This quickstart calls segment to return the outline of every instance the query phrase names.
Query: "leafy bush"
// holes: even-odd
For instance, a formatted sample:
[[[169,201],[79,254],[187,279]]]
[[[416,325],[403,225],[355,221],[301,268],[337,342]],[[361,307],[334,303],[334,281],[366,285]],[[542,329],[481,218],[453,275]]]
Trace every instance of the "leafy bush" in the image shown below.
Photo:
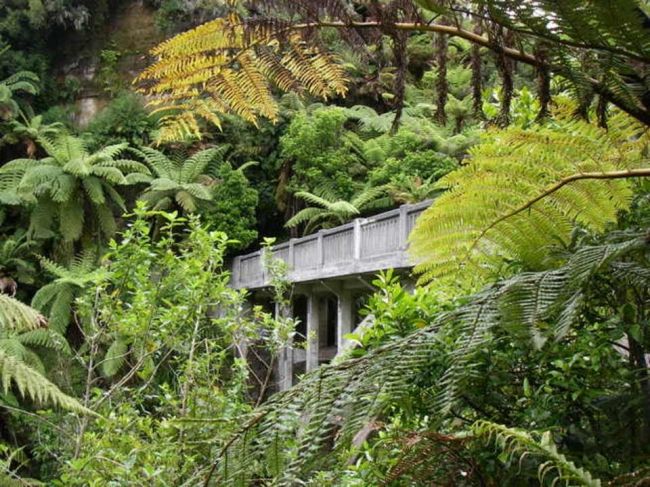
[[[87,135],[92,141],[94,146],[103,146],[117,141],[130,143],[134,145],[145,145],[149,143],[151,131],[155,129],[155,123],[151,118],[137,95],[128,92],[124,92],[116,98],[92,121],[87,130]]]
[[[242,169],[233,169],[229,163],[222,163],[214,174],[217,182],[213,189],[213,200],[200,204],[199,211],[204,221],[209,224],[212,229],[227,232],[229,237],[237,243],[231,245],[231,249],[244,249],[257,238],[256,223],[256,209],[258,202],[258,193],[256,189],[252,188]]]

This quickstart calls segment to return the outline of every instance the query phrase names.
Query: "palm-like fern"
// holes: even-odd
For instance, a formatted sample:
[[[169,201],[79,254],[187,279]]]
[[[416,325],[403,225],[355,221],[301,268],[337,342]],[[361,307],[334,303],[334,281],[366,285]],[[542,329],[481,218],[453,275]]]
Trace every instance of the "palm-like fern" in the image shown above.
[[[362,212],[387,207],[391,203],[386,196],[386,188],[382,186],[365,189],[353,197],[350,201],[339,199],[334,190],[330,186],[323,185],[313,193],[304,191],[298,192],[294,195],[312,205],[314,205],[303,209],[286,222],[285,226],[289,228],[305,224],[304,233],[308,234],[320,228],[331,228],[345,223],[355,217],[360,216]]]
[[[90,253],[85,253],[72,260],[71,264],[66,268],[44,257],[39,258],[43,267],[49,274],[54,275],[54,280],[37,291],[32,300],[32,306],[47,315],[52,329],[61,334],[65,333],[72,319],[72,306],[76,297],[90,284],[98,281],[105,276],[105,271],[97,267],[95,257]]]
[[[563,186],[540,200],[535,201],[565,178],[578,174],[629,170],[648,165],[642,152],[648,141],[647,131],[626,115],[619,114],[612,118],[610,130],[606,131],[586,122],[568,119],[568,109],[558,115],[558,120],[550,125],[528,130],[513,128],[489,133],[483,143],[472,150],[470,163],[442,178],[437,184],[438,189],[449,189],[420,218],[411,236],[411,252],[419,264],[416,268],[423,282],[448,277],[456,281],[480,281],[493,275],[504,260],[516,260],[528,269],[540,269],[548,265],[546,258],[550,245],[567,245],[575,222],[597,231],[603,230],[606,224],[615,220],[618,211],[628,207],[632,193],[629,183],[622,180],[579,180]]]
[[[439,314],[429,325],[406,337],[392,342],[362,357],[323,367],[305,376],[297,386],[272,398],[258,410],[236,438],[222,451],[215,468],[218,485],[246,485],[251,479],[270,478],[284,485],[309,480],[314,472],[337,461],[337,454],[348,448],[356,434],[366,425],[389,411],[412,393],[413,384],[424,374],[430,374],[445,349],[440,345],[439,332],[443,327],[451,327],[460,333],[442,376],[435,381],[438,414],[446,414],[457,400],[464,380],[472,371],[470,359],[474,351],[485,343],[486,335],[495,328],[526,330],[534,337],[544,337],[540,324],[553,324],[549,334],[560,336],[580,319],[586,295],[600,286],[599,276],[606,275],[615,287],[620,279],[628,279],[629,272],[621,273],[619,269],[623,262],[646,272],[635,272],[639,277],[637,284],[647,289],[650,284],[645,263],[649,252],[649,244],[644,233],[616,234],[613,239],[600,245],[582,247],[561,266],[551,271],[521,274],[487,289],[455,310]]]
[[[0,276],[7,276],[17,281],[25,283],[29,283],[33,282],[33,275],[36,269],[28,256],[36,248],[36,242],[29,239],[24,231],[20,231],[15,234],[4,239],[0,244]]]
[[[110,145],[94,153],[89,153],[83,140],[63,134],[56,137],[43,136],[38,141],[48,155],[41,160],[19,159],[7,163],[0,170],[0,188],[5,192],[5,200],[32,205],[31,230],[35,237],[51,237],[53,220],[58,220],[59,232],[65,241],[72,242],[81,238],[85,230],[90,235],[95,234],[94,229],[107,237],[111,236],[116,228],[113,206],[125,211],[124,200],[114,187],[149,181],[149,171],[145,165],[133,160],[117,158],[127,148],[127,144]]]
[[[0,294],[0,377],[2,393],[6,395],[15,387],[23,397],[28,397],[40,403],[51,403],[65,409],[80,412],[88,412],[73,398],[63,393],[51,382],[44,375],[44,368],[37,354],[30,350],[28,346],[39,346],[63,350],[68,349],[64,339],[45,329],[46,321],[40,313],[24,304],[10,297]]]
[[[223,160],[224,148],[213,148],[202,150],[188,157],[183,154],[169,156],[158,150],[144,147],[135,152],[148,164],[154,175],[149,187],[140,197],[156,210],[169,209],[177,205],[185,212],[196,212],[198,202],[211,200],[213,196],[210,188],[217,182],[211,174],[215,164]]]
[[[406,177],[397,178],[387,186],[387,190],[394,202],[398,204],[411,204],[423,201],[434,197],[441,192],[431,177],[423,180],[420,176],[410,177]]]
[[[0,81],[0,119],[5,121],[10,120],[16,116],[21,111],[19,103],[15,97],[21,93],[35,95],[39,90],[39,79],[36,74],[28,71],[20,71]],[[1,55],[7,50],[5,49],[0,54]]]
[[[30,118],[21,113],[22,120],[18,119],[12,120],[8,125],[8,132],[1,140],[13,144],[23,142],[28,157],[31,158],[36,154],[37,148],[37,141],[43,137],[52,137],[58,135],[65,126],[59,122],[48,124],[44,123],[42,115],[37,115]]]

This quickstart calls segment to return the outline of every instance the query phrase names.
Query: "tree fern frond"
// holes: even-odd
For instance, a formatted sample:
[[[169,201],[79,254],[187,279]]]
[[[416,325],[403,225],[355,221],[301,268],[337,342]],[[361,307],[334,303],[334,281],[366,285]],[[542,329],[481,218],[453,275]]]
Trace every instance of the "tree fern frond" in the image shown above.
[[[209,165],[213,160],[220,156],[221,152],[220,148],[210,148],[197,152],[183,162],[180,177],[183,182],[193,182],[202,175],[206,173]]]
[[[279,109],[272,93],[272,83],[283,89],[303,90],[324,98],[345,94],[347,81],[341,63],[332,55],[304,42],[299,34],[286,35],[279,43],[272,26],[260,23],[245,30],[243,20],[232,12],[228,17],[216,19],[164,42],[152,51],[158,60],[140,75],[139,81],[148,83],[144,91],[153,96],[153,104],[177,107],[176,111],[170,111],[162,121],[160,138],[166,140],[175,136],[190,138],[200,136],[201,131],[196,118],[201,118],[218,123],[220,114],[233,113],[255,124],[260,116],[276,121]]]
[[[323,214],[321,208],[312,208],[314,207],[301,210],[297,213],[285,223],[285,227],[292,228],[308,222],[313,219]]]
[[[82,179],[82,185],[88,197],[93,204],[99,205],[103,205],[106,201],[101,181],[100,179],[92,177]]]
[[[191,193],[190,193],[185,190],[182,190],[175,193],[175,200],[183,210],[189,213],[196,211],[196,204],[194,198]]]
[[[41,329],[37,330],[33,330],[22,333],[16,336],[16,338],[20,343],[24,345],[42,347],[62,352],[69,354],[71,351],[70,347],[66,339],[60,334],[52,330],[46,329]]]
[[[6,393],[10,387],[15,386],[23,397],[29,397],[33,400],[43,404],[50,403],[62,408],[76,412],[87,414],[90,412],[85,408],[75,399],[63,393],[53,384],[35,370],[26,365],[21,361],[7,354],[0,348],[0,373],[2,381],[2,389]]]
[[[526,131],[515,128],[492,132],[482,144],[473,149],[470,163],[442,178],[435,186],[448,189],[420,218],[410,238],[412,255],[418,263],[416,269],[422,282],[453,275],[453,280],[479,281],[493,275],[500,259],[516,259],[530,269],[542,269],[550,246],[568,242],[572,226],[576,222],[597,231],[602,231],[607,223],[614,221],[618,211],[628,207],[632,193],[629,183],[621,180],[578,180],[548,194],[547,189],[568,176],[593,171],[600,172],[632,168],[644,164],[642,150],[645,140],[644,130],[634,124],[617,132],[601,130],[585,122],[565,120],[562,115],[556,125]],[[515,211],[532,200],[536,202],[524,213]]]
[[[44,326],[47,320],[36,310],[11,297],[4,294],[0,294],[0,329],[22,331],[34,330]]]
[[[107,350],[101,365],[102,372],[106,377],[110,378],[115,376],[126,362],[126,358],[128,353],[128,344],[122,339],[118,337],[111,344]]]
[[[552,438],[549,431],[536,436],[527,431],[516,428],[509,428],[505,426],[487,421],[478,421],[471,426],[471,431],[474,436],[486,442],[495,444],[507,457],[507,462],[518,462],[525,457],[534,457],[541,462],[538,471],[538,476],[541,484],[545,483],[545,479],[555,477],[553,484],[562,481],[572,485],[583,485],[589,487],[598,487],[602,485],[600,480],[593,478],[589,472],[577,466],[559,451]]]

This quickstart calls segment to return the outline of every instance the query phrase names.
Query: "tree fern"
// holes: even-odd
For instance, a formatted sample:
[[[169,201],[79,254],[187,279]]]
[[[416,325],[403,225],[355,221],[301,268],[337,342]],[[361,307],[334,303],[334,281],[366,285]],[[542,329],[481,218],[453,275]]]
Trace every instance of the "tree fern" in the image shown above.
[[[154,209],[169,209],[175,206],[186,212],[196,212],[199,201],[208,201],[213,198],[211,186],[217,183],[213,176],[215,165],[223,161],[225,146],[218,148],[209,148],[190,155],[183,153],[169,156],[161,151],[151,148],[142,148],[134,152],[148,164],[155,176],[151,181],[149,186],[141,196],[141,199]]]
[[[308,234],[319,228],[329,228],[343,224],[355,217],[360,216],[362,212],[386,207],[391,203],[386,196],[386,187],[371,187],[359,192],[349,201],[339,199],[334,189],[327,185],[322,185],[313,193],[303,191],[297,192],[295,196],[312,205],[300,211],[284,224],[288,228],[304,225],[304,233]]]
[[[5,120],[10,120],[21,112],[21,106],[17,95],[22,94],[29,94],[33,95],[38,93],[40,80],[35,73],[28,71],[19,71],[0,81],[0,119]],[[0,57],[8,49],[7,47],[0,52]]]
[[[91,253],[85,253],[73,259],[69,266],[65,267],[44,257],[40,258],[41,265],[50,274],[54,276],[54,280],[39,289],[32,298],[32,306],[48,315],[51,328],[63,335],[66,331],[72,318],[72,306],[75,298],[92,283],[100,280],[105,274],[104,270],[96,267],[96,260]]]
[[[67,344],[63,338],[52,334],[45,329],[46,323],[42,315],[35,310],[20,302],[0,293],[0,377],[2,384],[2,393],[7,394],[14,386],[23,397],[28,397],[39,403],[49,403],[70,410],[80,412],[88,412],[73,398],[63,393],[41,373],[37,369],[44,369],[38,356],[26,347],[33,345],[62,350],[67,350]]]
[[[599,232],[616,219],[617,212],[628,207],[632,194],[630,184],[622,180],[577,180],[540,199],[524,211],[517,210],[546,192],[564,178],[581,173],[604,173],[647,166],[643,151],[648,142],[646,130],[621,113],[614,117],[609,132],[583,121],[570,120],[565,109],[555,123],[529,130],[514,128],[489,133],[483,143],[471,150],[471,160],[467,165],[441,179],[436,186],[440,189],[449,188],[420,218],[410,238],[412,255],[418,264],[416,268],[422,282],[449,277],[456,281],[481,282],[496,274],[503,261],[514,260],[530,270],[541,269],[548,265],[547,258],[551,246],[568,244],[574,222]]]
[[[124,209],[124,203],[114,187],[149,180],[149,171],[145,165],[136,161],[116,158],[126,149],[127,144],[115,144],[91,154],[81,139],[63,134],[52,136],[44,134],[37,141],[48,154],[42,160],[20,159],[8,162],[0,170],[0,193],[4,192],[12,202],[31,206],[32,215],[30,229],[34,236],[51,236],[54,222],[58,219],[58,230],[65,241],[72,242],[79,240],[85,232],[96,238],[97,232],[109,238],[115,228],[114,216],[109,223],[107,209]]]

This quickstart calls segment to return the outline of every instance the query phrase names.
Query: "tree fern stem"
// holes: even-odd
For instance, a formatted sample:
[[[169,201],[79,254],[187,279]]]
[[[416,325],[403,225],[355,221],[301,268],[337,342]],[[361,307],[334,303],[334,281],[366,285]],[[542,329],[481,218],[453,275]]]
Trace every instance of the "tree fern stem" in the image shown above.
[[[391,128],[391,133],[396,133],[399,128],[404,108],[405,87],[406,81],[406,74],[408,67],[407,36],[406,32],[396,31],[392,35],[393,41],[393,51],[397,68],[394,86],[395,94],[395,116]]]
[[[436,120],[441,126],[445,126],[447,122],[446,107],[448,96],[447,65],[448,38],[446,33],[437,33],[435,39],[435,51],[437,72],[435,81],[436,93],[436,109],[435,116]],[[443,18],[440,22],[441,25],[446,25],[447,21]]]
[[[549,106],[551,102],[551,76],[547,61],[547,47],[541,43],[536,46],[535,53],[541,63],[536,68],[537,85],[538,97],[540,105],[540,109],[536,118],[537,121],[542,121],[548,117],[549,113]]]
[[[472,87],[473,111],[473,115],[477,120],[482,120],[486,117],[483,111],[483,104],[482,95],[483,83],[482,62],[480,54],[480,48],[479,44],[473,43],[471,49],[471,63],[472,77],[471,81]],[[474,33],[478,35],[482,35],[482,28],[479,22],[474,29]]]

